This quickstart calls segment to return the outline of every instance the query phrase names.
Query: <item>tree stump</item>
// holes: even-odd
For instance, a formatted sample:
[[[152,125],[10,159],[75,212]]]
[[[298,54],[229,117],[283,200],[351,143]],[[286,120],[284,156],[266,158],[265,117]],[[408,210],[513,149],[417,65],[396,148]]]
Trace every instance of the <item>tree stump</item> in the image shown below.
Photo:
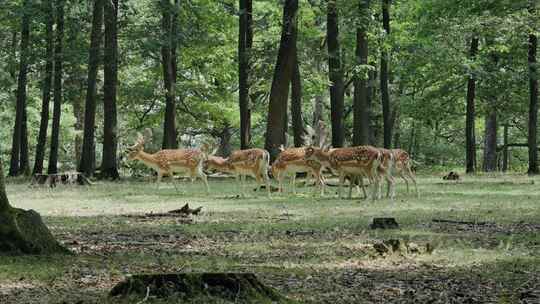
[[[259,281],[254,274],[248,273],[174,273],[170,274],[146,274],[136,275],[129,277],[124,281],[116,285],[110,292],[110,296],[120,296],[125,297],[134,294],[143,295],[149,295],[161,298],[176,296],[186,299],[203,298],[209,301],[209,298],[214,300],[219,299],[235,302],[239,301],[247,303],[293,303],[272,288],[266,286]]]
[[[399,226],[395,218],[374,218],[370,226],[371,229],[399,229]]]

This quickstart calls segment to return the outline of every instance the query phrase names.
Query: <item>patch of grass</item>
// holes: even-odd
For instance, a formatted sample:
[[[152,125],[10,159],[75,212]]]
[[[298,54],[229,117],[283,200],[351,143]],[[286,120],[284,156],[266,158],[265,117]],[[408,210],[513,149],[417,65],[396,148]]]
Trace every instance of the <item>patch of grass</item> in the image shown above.
[[[269,200],[264,192],[253,192],[254,184],[245,195],[241,194],[242,188],[232,180],[211,180],[211,195],[206,195],[202,183],[178,182],[178,191],[169,183],[164,183],[159,190],[153,183],[126,181],[118,183],[97,183],[90,187],[29,188],[19,181],[8,185],[8,193],[13,206],[38,210],[55,235],[79,255],[68,257],[0,257],[0,295],[5,294],[8,300],[21,295],[43,295],[43,285],[65,298],[74,289],[81,290],[79,297],[87,302],[107,303],[106,291],[126,275],[145,272],[204,271],[253,271],[268,284],[277,288],[286,295],[302,302],[339,302],[355,301],[359,296],[365,302],[377,302],[383,298],[422,301],[422,297],[446,295],[460,297],[460,289],[473,289],[482,301],[507,301],[523,295],[529,285],[539,284],[540,259],[540,190],[538,178],[499,175],[466,177],[460,182],[443,182],[440,178],[427,176],[419,179],[420,197],[405,193],[404,184],[398,184],[396,200],[367,201],[360,199],[336,199],[336,188],[328,187],[327,196],[320,197],[310,188],[298,188],[299,194],[274,194]],[[398,238],[424,246],[427,242],[436,248],[432,254],[398,254],[382,257],[370,251],[370,245],[381,240]],[[132,218],[124,215],[167,211],[181,207],[186,203],[193,207],[203,206],[203,213],[188,224],[173,218]],[[400,225],[398,230],[370,230],[368,226],[373,217],[395,217]],[[434,223],[433,219],[483,223],[479,225]],[[440,286],[430,287],[430,280],[446,282],[448,287]],[[150,299],[149,303],[159,303],[157,299]],[[463,297],[473,297],[465,291]]]

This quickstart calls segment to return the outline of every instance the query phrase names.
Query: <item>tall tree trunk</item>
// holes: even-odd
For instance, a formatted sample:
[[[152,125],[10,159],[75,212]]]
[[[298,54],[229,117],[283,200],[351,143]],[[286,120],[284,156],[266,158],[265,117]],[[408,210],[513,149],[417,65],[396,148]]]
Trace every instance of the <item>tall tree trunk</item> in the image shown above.
[[[30,175],[29,156],[28,134],[27,121],[27,112],[26,99],[23,108],[23,116],[21,130],[21,139],[20,160],[20,164],[19,173],[26,175]]]
[[[338,14],[336,4],[336,0],[329,0],[327,4],[327,39],[328,53],[329,79],[331,83],[330,90],[331,107],[332,137],[332,147],[342,147],[344,143],[343,110],[344,112],[344,89],[343,72],[341,60],[341,54],[339,42],[339,37]]]
[[[217,155],[223,157],[228,157],[231,153],[232,149],[230,140],[232,136],[231,132],[231,128],[229,124],[226,124],[223,128],[223,129],[219,135],[220,139],[219,147],[218,148]]]
[[[96,89],[97,75],[100,59],[100,48],[102,32],[103,16],[103,0],[94,0],[93,13],[91,36],[88,65],[88,81],[86,95],[84,121],[84,129],[82,153],[79,167],[79,171],[88,176],[93,176],[95,169],[95,125],[96,103],[97,87]]]
[[[304,124],[302,116],[302,90],[301,75],[299,66],[297,50],[294,50],[295,55],[293,75],[291,81],[291,116],[293,132],[294,142],[295,147],[301,147],[305,145],[304,139],[305,133]]]
[[[475,75],[470,75],[468,81],[466,113],[466,173],[474,173],[476,170],[476,150],[475,127],[475,100],[476,82]],[[479,40],[477,37],[473,37],[471,41],[469,56],[472,60],[475,58],[478,50],[478,46]]]
[[[118,0],[106,0],[104,6],[105,41],[104,52],[104,115],[103,148],[101,172],[101,178],[106,178],[117,179],[119,176],[117,165],[117,148],[118,144],[117,133],[117,109],[116,105],[117,83],[118,48],[117,37],[117,28]]]
[[[387,49],[383,46],[381,54],[381,68],[380,83],[381,95],[383,114],[383,128],[384,148],[391,148],[392,131],[391,112],[389,91],[388,84],[389,80],[388,71],[388,67],[389,55]],[[382,0],[383,27],[385,31],[387,36],[390,35],[390,16],[389,12],[390,8],[390,0]]]
[[[178,148],[175,119],[176,115],[175,104],[175,85],[174,81],[176,77],[176,71],[174,71],[175,64],[173,62],[173,56],[172,52],[173,46],[173,42],[172,23],[172,19],[174,7],[171,4],[170,0],[161,0],[162,18],[162,45],[161,49],[163,74],[164,80],[164,85],[166,93],[166,101],[164,125],[163,141],[162,148],[165,149],[173,149]]]
[[[502,167],[502,171],[505,172],[508,170],[509,160],[509,146],[508,148],[509,140],[509,127],[508,123],[504,123],[503,140],[503,150]]]
[[[484,155],[483,168],[484,172],[492,172],[497,170],[497,114],[496,109],[494,103],[488,107],[490,107],[489,112],[486,116],[485,127],[485,140]]]
[[[23,173],[21,166],[21,154],[25,154],[21,151],[22,146],[23,136],[25,136],[25,125],[24,121],[26,118],[26,101],[27,97],[26,93],[28,66],[28,60],[30,36],[30,5],[29,0],[24,0],[22,4],[23,6],[23,12],[21,26],[21,43],[19,69],[18,82],[16,98],[16,113],[14,129],[12,142],[11,157],[9,173],[10,176],[16,176]]]
[[[249,94],[250,84],[249,78],[250,72],[250,54],[253,36],[252,31],[252,0],[239,0],[240,15],[239,22],[238,58],[239,62],[239,97],[240,119],[240,133],[241,149],[245,149],[249,148],[251,139],[251,110]]]
[[[265,145],[265,149],[269,151],[272,161],[278,155],[280,145],[285,144],[283,136],[286,126],[283,124],[287,110],[287,101],[289,93],[289,88],[292,77],[295,57],[294,53],[296,42],[296,22],[295,20],[298,9],[298,0],[286,0],[283,12],[283,21],[280,45],[271,88],[268,114]]]
[[[33,174],[41,174],[43,170],[43,165],[45,154],[47,138],[47,133],[49,118],[50,97],[53,74],[53,62],[54,58],[53,45],[53,26],[54,22],[53,5],[53,0],[46,0],[44,4],[44,10],[47,16],[46,27],[46,48],[45,61],[46,59],[45,72],[42,87],[42,102],[40,126],[36,148],[36,153]]]
[[[56,4],[56,41],[54,53],[55,53],[54,66],[54,91],[53,96],[54,104],[52,126],[52,130],[50,151],[48,167],[48,174],[55,174],[59,172],[57,167],[59,144],[60,127],[62,96],[63,60],[63,46],[64,24],[64,10],[65,0],[59,0]]]
[[[369,77],[368,73],[357,74],[354,77],[354,106],[353,129],[353,145],[368,145],[370,141],[370,104],[368,98],[368,85]],[[367,66],[368,62],[368,48],[367,31],[369,19],[369,0],[360,0],[360,25],[357,29],[356,34],[356,61],[357,65]]]
[[[367,98],[366,100],[369,111],[366,115],[368,115],[369,119],[369,145],[376,145],[377,139],[375,131],[379,128],[373,126],[374,122],[371,109],[373,102],[374,91],[377,86],[377,70],[372,70],[368,72]],[[370,66],[375,67],[377,63],[371,63]]]
[[[536,58],[538,41],[537,40],[537,36],[533,33],[529,33],[528,54],[529,78],[530,96],[529,111],[528,134],[528,145],[529,163],[528,174],[539,174],[537,143],[538,99],[538,83],[537,62]],[[535,16],[536,11],[534,1],[532,1],[529,10],[531,16]]]

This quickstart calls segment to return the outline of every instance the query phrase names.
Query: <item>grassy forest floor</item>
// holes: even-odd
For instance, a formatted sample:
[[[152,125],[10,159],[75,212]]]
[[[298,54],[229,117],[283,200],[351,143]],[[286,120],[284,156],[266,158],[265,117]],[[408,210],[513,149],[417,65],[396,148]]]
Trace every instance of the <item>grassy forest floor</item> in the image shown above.
[[[141,181],[126,181],[118,183],[97,183],[91,187],[61,186],[55,189],[31,188],[21,183],[9,183],[8,193],[13,206],[39,211],[55,236],[77,254],[72,256],[33,257],[0,257],[0,303],[114,303],[122,301],[108,298],[107,292],[126,275],[147,272],[214,271],[254,272],[265,283],[292,299],[310,303],[540,303],[540,179],[523,176],[467,177],[459,182],[443,182],[440,177],[419,177],[420,198],[406,193],[403,183],[398,184],[396,201],[340,200],[329,194],[324,198],[312,197],[310,188],[299,188],[299,194],[274,195],[270,200],[263,193],[251,192],[245,197],[239,197],[240,187],[231,180],[210,180],[211,194],[206,196],[200,183],[181,182],[178,193],[169,182],[157,190],[155,185]],[[404,239],[423,247],[428,243],[436,248],[431,254],[401,253],[380,256],[371,245],[385,239]],[[189,221],[173,217],[134,216],[150,212],[163,212],[180,207],[186,203],[193,207],[203,206],[203,213]],[[370,230],[368,226],[373,217],[395,217],[401,226],[399,230]],[[437,223],[434,219],[476,222],[480,224]],[[123,301],[129,303],[140,301],[140,297]],[[163,303],[151,298],[144,303]]]

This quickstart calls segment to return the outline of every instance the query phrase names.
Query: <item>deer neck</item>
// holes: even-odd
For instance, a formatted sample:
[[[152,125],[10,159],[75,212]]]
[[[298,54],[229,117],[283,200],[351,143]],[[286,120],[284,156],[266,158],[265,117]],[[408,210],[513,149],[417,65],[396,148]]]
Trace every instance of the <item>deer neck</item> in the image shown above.
[[[144,163],[147,166],[156,170],[159,167],[155,158],[153,154],[150,154],[143,151],[140,151],[137,156],[137,159]]]
[[[323,163],[329,163],[330,155],[330,151],[325,151],[321,150],[318,154],[318,157],[322,164]]]

